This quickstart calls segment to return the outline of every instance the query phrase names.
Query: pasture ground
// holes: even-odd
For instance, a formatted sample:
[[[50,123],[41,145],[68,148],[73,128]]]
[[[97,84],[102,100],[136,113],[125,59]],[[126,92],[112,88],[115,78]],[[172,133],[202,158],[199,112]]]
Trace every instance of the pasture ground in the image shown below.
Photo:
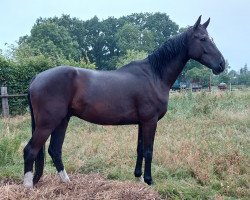
[[[77,191],[83,190],[84,183],[93,176],[102,181],[113,191],[112,186],[123,184],[124,188],[121,193],[131,192],[135,199],[144,199],[144,192],[148,192],[158,198],[156,191],[162,199],[250,199],[250,90],[243,91],[202,93],[175,93],[170,96],[168,113],[158,124],[155,141],[152,173],[155,183],[150,189],[142,183],[135,183],[133,172],[136,158],[137,126],[99,126],[85,122],[76,118],[72,118],[67,132],[63,150],[63,158],[66,170],[71,174],[72,180],[77,184],[67,186],[58,182],[54,175],[56,171],[48,154],[46,158],[45,176],[34,192],[32,197],[40,191],[44,195],[57,195],[50,198],[54,199],[72,194]],[[8,192],[8,199],[15,199],[16,191],[22,194],[26,191],[20,186],[23,173],[23,167],[22,150],[31,135],[30,129],[30,119],[29,115],[14,117],[8,120],[0,119],[0,198]],[[119,194],[113,199],[127,199]],[[87,195],[92,195],[91,191],[85,191]],[[68,199],[78,198],[72,196]],[[139,194],[134,188],[138,188]],[[93,199],[99,199],[96,195]]]

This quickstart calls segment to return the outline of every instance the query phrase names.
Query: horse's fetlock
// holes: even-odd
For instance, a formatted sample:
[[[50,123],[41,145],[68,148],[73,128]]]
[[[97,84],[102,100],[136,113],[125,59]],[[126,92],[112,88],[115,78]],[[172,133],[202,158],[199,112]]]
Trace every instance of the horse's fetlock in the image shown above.
[[[149,185],[151,185],[153,182],[152,177],[146,176],[144,176],[144,182],[148,184]]]

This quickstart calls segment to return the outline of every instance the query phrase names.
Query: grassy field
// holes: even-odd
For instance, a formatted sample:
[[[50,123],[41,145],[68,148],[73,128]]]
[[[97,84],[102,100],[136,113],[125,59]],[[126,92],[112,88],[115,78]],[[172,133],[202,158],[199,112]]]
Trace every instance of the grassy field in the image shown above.
[[[160,194],[162,198],[177,199],[250,199],[250,91],[240,91],[211,93],[171,93],[168,113],[158,124],[155,142],[152,172],[155,184],[151,187]],[[76,118],[72,118],[67,132],[63,150],[63,157],[66,169],[69,173],[100,173],[109,179],[134,181],[133,172],[136,159],[137,126],[100,126],[84,122]],[[26,115],[12,118],[8,120],[0,119],[0,180],[7,179],[21,180],[23,171],[22,149],[30,137],[30,117]],[[45,174],[56,173],[51,161],[47,153]]]

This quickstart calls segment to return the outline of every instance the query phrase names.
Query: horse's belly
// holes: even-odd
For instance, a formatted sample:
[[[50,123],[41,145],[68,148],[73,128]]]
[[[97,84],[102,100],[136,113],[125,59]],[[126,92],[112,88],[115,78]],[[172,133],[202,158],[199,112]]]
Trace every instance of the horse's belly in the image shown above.
[[[110,119],[96,118],[92,119],[88,117],[87,118],[83,117],[84,118],[80,118],[91,123],[93,123],[101,125],[125,125],[138,124],[138,120],[128,119],[118,119],[120,120],[114,119],[116,120]]]
[[[107,116],[100,114],[99,116],[97,112],[96,114],[88,115],[78,115],[76,116],[86,121],[97,124],[104,125],[123,125],[134,124],[138,124],[138,119],[137,119],[133,117],[123,117],[114,115],[112,116]]]
[[[119,125],[134,124],[138,124],[138,117],[134,109],[130,109],[126,110],[123,107],[119,106],[110,106],[110,107],[94,105],[86,105],[84,108],[80,109],[79,108],[77,112],[73,112],[73,116],[74,115],[82,119],[92,123],[104,125]]]

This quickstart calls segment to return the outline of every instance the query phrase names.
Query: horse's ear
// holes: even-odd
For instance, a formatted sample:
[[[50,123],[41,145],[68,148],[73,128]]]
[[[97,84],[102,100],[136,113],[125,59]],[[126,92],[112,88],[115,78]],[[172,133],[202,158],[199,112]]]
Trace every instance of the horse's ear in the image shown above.
[[[194,25],[193,28],[196,29],[197,29],[200,24],[201,20],[201,14],[198,19]]]
[[[205,28],[207,28],[209,24],[210,20],[210,17],[202,26]]]

